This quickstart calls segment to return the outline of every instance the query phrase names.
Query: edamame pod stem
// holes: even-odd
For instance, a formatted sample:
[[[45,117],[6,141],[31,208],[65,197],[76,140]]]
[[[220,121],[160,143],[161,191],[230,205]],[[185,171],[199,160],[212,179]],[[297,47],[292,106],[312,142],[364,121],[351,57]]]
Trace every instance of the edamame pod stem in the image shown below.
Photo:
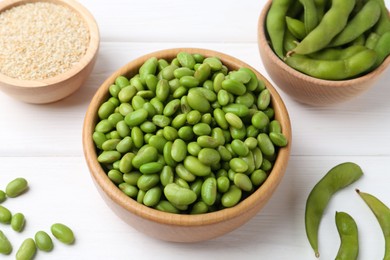
[[[322,60],[312,59],[302,55],[293,54],[292,56],[286,58],[285,61],[288,65],[299,71],[316,78],[328,80],[342,80],[350,78],[358,75],[366,71],[372,67],[377,59],[377,55],[375,51],[368,49],[366,49],[346,59],[334,60]]]
[[[314,0],[299,0],[299,2],[303,5],[304,9],[304,22],[306,33],[307,34],[311,32],[318,24],[319,21],[318,18],[316,6]]]
[[[356,191],[369,207],[371,209],[378,221],[382,230],[385,240],[385,254],[383,260],[390,260],[390,208],[387,206],[381,201],[376,197],[368,193],[361,192],[360,190],[356,189]]]
[[[297,46],[293,51],[294,52],[300,54],[308,54],[317,51],[326,47],[335,36],[342,31],[348,22],[348,18],[355,4],[355,0],[333,0],[331,8],[326,12],[318,26],[309,33]]]
[[[348,23],[344,29],[330,42],[329,46],[340,46],[350,42],[357,38],[370,28],[375,25],[380,17],[381,11],[380,7],[378,3],[373,1],[368,1],[363,7]]]
[[[289,8],[293,1],[291,0],[273,0],[267,15],[266,22],[266,28],[270,38],[273,49],[278,56],[282,59],[284,55],[283,48],[283,42],[285,31],[285,17]]]
[[[306,202],[305,217],[305,227],[308,240],[315,253],[316,257],[319,257],[318,244],[318,232],[323,213],[334,193],[356,181],[363,175],[363,171],[357,164],[350,162],[345,162],[334,167],[316,184],[310,193]]]
[[[356,260],[358,256],[359,251],[358,230],[356,223],[352,217],[348,214],[344,212],[336,212],[335,218],[336,222],[337,229],[341,240],[340,246],[335,260]]]

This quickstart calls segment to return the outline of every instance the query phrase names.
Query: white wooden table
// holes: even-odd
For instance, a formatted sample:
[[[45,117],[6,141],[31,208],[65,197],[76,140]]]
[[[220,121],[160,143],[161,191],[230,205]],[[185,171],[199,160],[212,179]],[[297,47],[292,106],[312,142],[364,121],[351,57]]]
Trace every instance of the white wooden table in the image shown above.
[[[236,1],[232,0],[164,1],[152,0],[134,1],[116,0],[106,1],[82,0],[82,4],[90,10],[99,24],[101,36],[101,46],[96,66],[83,88],[73,95],[57,103],[46,105],[33,105],[21,103],[0,92],[0,190],[12,179],[21,176],[29,180],[30,190],[23,196],[6,201],[2,204],[14,212],[23,212],[28,220],[25,229],[21,234],[15,232],[8,226],[0,224],[0,229],[6,233],[14,246],[13,254],[1,259],[12,259],[23,239],[33,236],[37,230],[49,231],[50,225],[56,222],[63,222],[73,228],[77,238],[75,245],[67,246],[55,241],[55,249],[50,253],[39,252],[36,259],[244,259],[315,259],[306,237],[304,226],[304,211],[306,199],[312,187],[330,168],[341,162],[350,161],[357,162],[366,174],[356,183],[336,195],[327,209],[320,227],[320,243],[321,259],[334,259],[339,245],[339,240],[334,220],[335,211],[346,211],[356,219],[360,233],[360,260],[379,260],[383,257],[384,239],[376,219],[355,192],[354,187],[374,194],[390,206],[390,70],[380,79],[372,89],[352,101],[331,107],[309,107],[296,102],[279,90],[289,111],[293,129],[293,141],[291,157],[285,177],[272,198],[262,211],[245,225],[229,234],[207,242],[192,244],[181,244],[158,241],[140,233],[120,220],[105,204],[94,187],[84,160],[81,142],[82,125],[87,106],[98,87],[113,71],[135,58],[156,50],[177,47],[196,47],[217,50],[234,56],[253,66],[268,78],[258,52],[257,41],[257,20],[265,1],[261,0]],[[390,7],[390,0],[385,3]]]

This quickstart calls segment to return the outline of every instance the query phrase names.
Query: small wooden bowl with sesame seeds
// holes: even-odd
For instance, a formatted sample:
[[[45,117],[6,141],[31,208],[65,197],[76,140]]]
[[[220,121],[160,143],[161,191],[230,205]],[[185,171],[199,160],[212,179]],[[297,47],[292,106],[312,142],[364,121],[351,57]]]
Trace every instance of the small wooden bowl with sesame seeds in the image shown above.
[[[0,90],[14,98],[28,103],[43,104],[58,101],[72,94],[81,87],[90,74],[95,64],[100,42],[98,27],[94,18],[86,8],[74,0],[5,0],[0,3]]]

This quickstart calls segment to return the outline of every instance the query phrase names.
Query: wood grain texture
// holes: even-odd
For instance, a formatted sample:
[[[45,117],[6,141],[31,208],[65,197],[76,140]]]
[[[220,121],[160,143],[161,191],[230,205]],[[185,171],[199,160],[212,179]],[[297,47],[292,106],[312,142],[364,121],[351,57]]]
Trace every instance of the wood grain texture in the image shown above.
[[[250,219],[262,208],[272,195],[282,179],[288,163],[292,141],[291,124],[287,110],[279,95],[268,80],[251,66],[237,59],[223,53],[209,50],[193,48],[176,48],[174,49],[162,50],[145,55],[130,62],[113,73],[100,87],[93,98],[86,113],[83,130],[83,145],[85,157],[93,179],[104,200],[117,215],[138,230],[153,237],[168,241],[181,242],[195,242],[212,239],[232,231],[242,225]],[[208,57],[217,56],[229,70],[237,70],[241,67],[249,67],[256,73],[258,78],[264,81],[272,96],[271,104],[275,111],[275,117],[281,124],[283,132],[289,141],[287,146],[279,150],[278,155],[272,170],[264,184],[250,196],[234,207],[206,214],[196,215],[183,215],[166,213],[145,206],[128,197],[115,186],[104,171],[97,160],[96,149],[92,137],[97,120],[97,112],[101,104],[108,99],[108,90],[118,76],[124,75],[130,78],[136,74],[143,63],[151,57],[161,58],[169,61],[176,57],[178,53],[183,51],[190,53],[198,53]]]
[[[44,1],[64,5],[72,9],[79,14],[86,23],[90,34],[90,41],[86,52],[79,62],[66,72],[56,76],[42,80],[23,80],[12,78],[2,74],[0,74],[0,88],[1,90],[14,98],[28,103],[43,104],[54,102],[64,98],[68,96],[80,88],[89,76],[95,64],[98,52],[100,40],[99,31],[95,20],[91,13],[79,3],[77,1],[69,0],[42,0]],[[28,3],[37,2],[36,0],[7,0],[0,3],[0,12],[7,10],[13,7]]]

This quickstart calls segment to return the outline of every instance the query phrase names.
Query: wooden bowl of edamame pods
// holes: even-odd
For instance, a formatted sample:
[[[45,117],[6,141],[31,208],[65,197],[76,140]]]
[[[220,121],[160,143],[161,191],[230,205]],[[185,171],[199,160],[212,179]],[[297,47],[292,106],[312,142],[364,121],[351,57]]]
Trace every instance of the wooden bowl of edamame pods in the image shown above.
[[[241,226],[257,214],[269,200],[282,179],[286,170],[291,146],[291,127],[288,113],[284,104],[280,97],[269,81],[253,68],[241,61],[225,54],[210,50],[187,48],[179,48],[159,51],[145,55],[130,62],[112,74],[100,87],[91,101],[86,114],[83,130],[83,145],[85,157],[94,183],[107,205],[122,219],[135,229],[152,237],[167,241],[182,242],[194,242],[208,240],[225,234]],[[208,57],[214,62],[217,56],[227,70],[232,71],[244,67],[253,71],[254,89],[261,88],[270,92],[269,101],[274,119],[279,122],[279,129],[288,141],[273,155],[263,157],[272,160],[273,168],[268,168],[265,181],[259,186],[253,186],[247,196],[233,203],[228,197],[220,197],[222,208],[217,208],[216,196],[212,197],[216,200],[209,202],[210,196],[195,193],[195,182],[191,175],[195,175],[203,187],[209,182],[212,188],[214,183],[206,181],[219,173],[204,164],[189,165],[197,161],[201,162],[201,154],[195,160],[193,146],[188,143],[186,154],[183,164],[172,161],[170,157],[180,162],[183,158],[178,160],[179,149],[174,149],[175,141],[179,145],[181,138],[188,140],[185,136],[180,135],[181,129],[188,128],[184,120],[178,127],[179,137],[171,137],[164,131],[170,127],[164,127],[163,137],[172,141],[164,142],[162,156],[149,159],[157,148],[150,148],[156,144],[147,133],[140,140],[135,130],[130,134],[135,144],[143,140],[148,144],[136,151],[131,160],[132,170],[126,169],[126,159],[122,157],[117,164],[107,156],[102,160],[103,151],[97,148],[99,142],[98,138],[106,139],[108,135],[115,136],[123,131],[118,127],[120,123],[116,122],[117,130],[101,130],[101,124],[107,116],[104,111],[106,106],[113,107],[109,102],[114,102],[127,100],[126,94],[133,84],[138,85],[139,89],[133,93],[133,101],[126,101],[136,107],[135,95],[139,95],[147,99],[150,93],[140,89],[136,74],[145,75],[145,85],[153,88],[146,76],[151,71],[157,74],[159,70],[162,74],[156,89],[156,95],[157,99],[163,100],[163,85],[165,77],[172,77],[167,68],[172,68],[176,59],[184,63],[195,57],[204,62]],[[172,126],[176,127],[182,115],[188,122],[194,118],[188,114],[196,114],[200,111],[207,115],[201,118],[207,121],[212,108],[203,100],[198,108],[185,113],[181,111],[177,113],[172,121]],[[206,206],[208,210],[204,211],[194,205],[187,206],[193,198],[198,199],[214,206]],[[156,188],[159,192],[158,202],[153,202],[147,198],[146,194]],[[147,176],[157,175],[157,182],[154,186],[144,182],[141,176]],[[140,108],[125,115],[126,124],[134,125],[132,119],[134,114],[139,114]],[[152,165],[156,166],[159,162],[165,164],[163,169],[159,168],[151,173],[146,165]],[[180,99],[197,99],[190,93],[196,93],[192,85],[187,95],[183,95]],[[169,171],[165,171],[173,163],[175,171],[175,178],[167,178]],[[161,127],[160,114],[152,116],[151,122]],[[101,147],[105,146],[107,151],[114,156],[116,152],[111,153],[106,144],[112,140],[103,140]],[[174,74],[189,71],[184,66],[174,70]],[[184,86],[189,86],[188,76],[185,81],[183,76],[180,80]],[[116,94],[116,87],[123,84],[123,88],[118,92],[117,99],[113,98]],[[199,137],[195,143],[208,147],[209,143],[203,143]],[[209,154],[214,154],[221,147],[208,149]],[[117,112],[122,113],[127,105],[119,105]],[[118,143],[113,150],[125,152]],[[217,62],[202,66],[216,68]],[[230,191],[237,191],[235,184],[230,184]],[[189,101],[191,108],[197,107],[198,103]],[[152,124],[147,123],[141,127],[141,131],[148,131],[145,127]],[[168,103],[162,113],[168,116]],[[226,157],[225,166],[230,165],[231,160]],[[184,101],[179,109],[183,110],[186,105]],[[132,78],[124,84],[124,77]],[[148,68],[161,65],[157,70]],[[142,175],[133,170],[138,167]],[[244,173],[239,176],[249,179]],[[131,180],[131,176],[136,177],[137,181]],[[261,164],[256,167],[263,165],[262,161],[254,161]],[[192,191],[187,185],[191,183]],[[115,105],[110,113],[116,110]],[[181,59],[176,58],[182,53]],[[260,81],[265,85],[260,87]],[[165,154],[165,149],[171,149]],[[178,165],[184,165],[180,170]],[[238,89],[231,89],[234,93]],[[99,135],[99,131],[106,132]],[[258,151],[257,146],[252,148]],[[233,172],[232,178],[237,175]],[[196,71],[201,70],[200,65]],[[252,175],[255,171],[247,173]],[[124,89],[123,95],[119,94]],[[258,154],[257,159],[262,158]],[[133,125],[132,129],[138,128]],[[148,163],[144,160],[153,161]],[[194,124],[193,131],[196,132]],[[128,186],[132,183],[134,187]],[[172,146],[167,145],[172,142]],[[225,174],[220,173],[220,177]],[[208,160],[211,158],[202,158]]]
[[[360,95],[375,85],[376,81],[387,71],[390,63],[390,56],[388,56],[374,69],[369,70],[356,76],[344,78],[342,74],[347,74],[346,70],[341,69],[336,72],[334,66],[332,72],[328,73],[322,73],[324,78],[320,78],[308,75],[293,68],[286,63],[286,58],[289,54],[286,49],[289,48],[286,44],[286,34],[284,35],[284,46],[279,47],[285,49],[279,51],[279,57],[275,52],[271,44],[269,33],[267,31],[266,23],[267,15],[271,7],[272,1],[268,1],[264,7],[259,17],[258,24],[258,43],[260,55],[264,65],[270,77],[281,90],[289,95],[294,99],[302,103],[317,106],[325,106],[344,102],[352,99]],[[354,64],[359,68],[368,64],[367,60],[363,59]],[[323,64],[310,66],[312,70],[316,66],[324,68],[327,64]],[[296,59],[298,64],[301,65],[306,61]],[[358,47],[365,48],[368,43],[367,38],[366,43]],[[300,41],[291,42],[296,45]],[[332,77],[336,78],[340,76],[340,79],[334,79]],[[288,29],[289,28],[285,28],[285,33]],[[283,37],[282,33],[280,37]]]

